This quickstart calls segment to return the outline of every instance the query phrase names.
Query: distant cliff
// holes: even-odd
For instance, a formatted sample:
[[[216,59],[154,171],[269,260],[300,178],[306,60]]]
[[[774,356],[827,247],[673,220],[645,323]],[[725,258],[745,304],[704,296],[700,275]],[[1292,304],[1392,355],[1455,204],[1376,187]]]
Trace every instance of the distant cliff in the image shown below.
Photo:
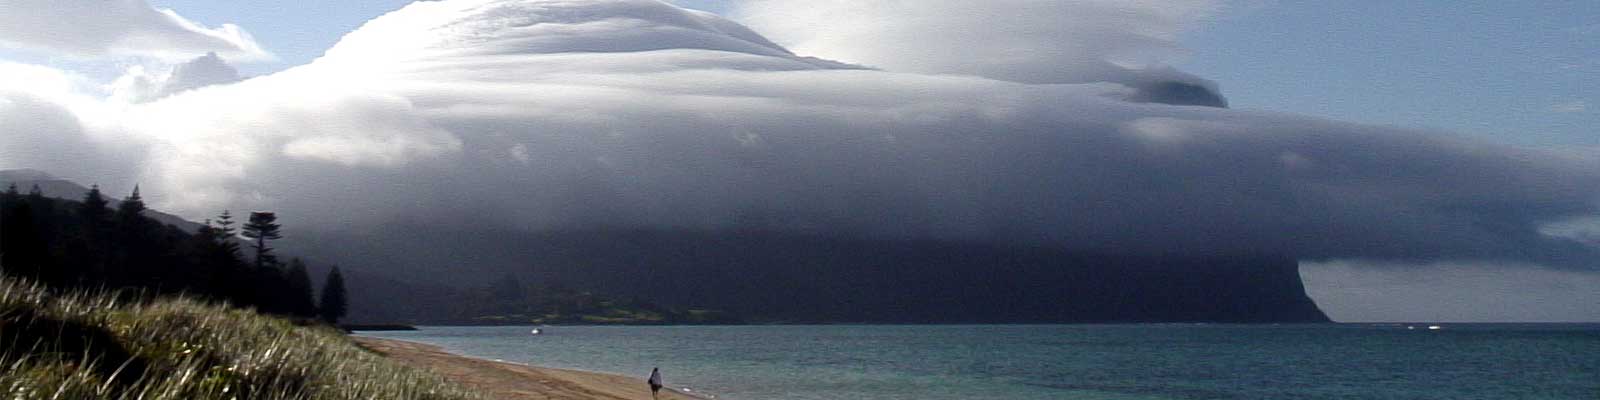
[[[1329,320],[1305,293],[1295,260],[1283,257],[1147,257],[1076,252],[1044,248],[1001,247],[941,242],[902,242],[837,239],[752,233],[712,234],[614,232],[602,234],[569,234],[547,237],[531,245],[549,247],[534,273],[598,291],[638,296],[669,305],[723,309],[752,318],[805,322],[971,323],[1106,322],[1325,322]]]
[[[431,273],[438,278],[492,276],[462,264],[493,265],[495,259],[516,259],[518,266],[503,266],[535,282],[549,282],[624,298],[639,298],[670,307],[724,310],[757,322],[828,323],[1046,323],[1137,322],[1329,322],[1328,318],[1306,294],[1294,259],[1280,256],[1142,256],[1037,248],[924,241],[879,241],[748,232],[712,233],[641,231],[568,232],[541,234],[451,234],[409,230],[412,253],[390,254],[391,260],[430,263],[456,269],[448,274]],[[475,241],[480,250],[459,254],[435,251],[440,248],[458,248]],[[391,238],[376,240],[383,248],[397,249]],[[375,310],[395,317],[409,313]],[[389,263],[398,268],[410,262]]]

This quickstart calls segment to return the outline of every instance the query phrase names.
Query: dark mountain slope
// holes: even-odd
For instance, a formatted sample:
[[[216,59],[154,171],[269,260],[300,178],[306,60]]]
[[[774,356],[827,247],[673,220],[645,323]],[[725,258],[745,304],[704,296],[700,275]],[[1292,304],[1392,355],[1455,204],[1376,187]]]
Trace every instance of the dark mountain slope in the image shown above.
[[[37,186],[45,197],[69,200],[81,200],[88,193],[89,188],[74,182],[58,178],[41,171],[24,169],[0,171],[0,190],[4,190],[11,185],[16,185],[22,193],[28,193],[32,187]],[[193,233],[200,228],[201,224],[186,220],[180,217],[154,210],[145,210],[144,215],[165,225],[175,226],[187,232]],[[109,206],[114,208],[119,204],[119,200],[129,193],[104,193],[110,202]]]
[[[456,321],[472,307],[458,303],[495,278],[512,272],[545,287],[565,287],[626,299],[642,299],[673,308],[724,310],[756,320],[795,322],[976,323],[1143,322],[1324,322],[1328,320],[1304,291],[1294,258],[1265,255],[1195,256],[1154,256],[953,242],[873,240],[760,232],[685,232],[620,230],[533,233],[487,229],[453,230],[418,224],[397,224],[356,234],[298,233],[281,243],[284,254],[304,255],[351,269],[354,321]],[[0,184],[39,185],[45,195],[68,198],[82,197],[84,187],[37,172],[0,172]],[[177,226],[199,225],[150,211],[152,217]]]
[[[1295,259],[1277,256],[1143,256],[1038,248],[927,241],[885,241],[791,235],[760,232],[715,233],[646,231],[600,231],[533,234],[510,232],[456,232],[412,226],[395,234],[371,234],[358,238],[320,238],[326,248],[308,250],[319,258],[383,254],[384,273],[435,282],[469,281],[511,271],[540,282],[551,282],[615,296],[645,298],[671,307],[721,309],[757,320],[796,322],[979,323],[1148,322],[1323,322],[1329,321],[1305,293]]]

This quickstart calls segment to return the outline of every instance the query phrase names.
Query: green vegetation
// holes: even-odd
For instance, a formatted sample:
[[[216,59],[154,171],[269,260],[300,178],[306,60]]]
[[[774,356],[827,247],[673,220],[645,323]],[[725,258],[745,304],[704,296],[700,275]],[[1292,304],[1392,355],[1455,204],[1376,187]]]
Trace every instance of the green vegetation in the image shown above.
[[[37,186],[25,196],[13,185],[0,192],[0,310],[0,398],[22,399],[477,399],[436,376],[396,364],[357,347],[330,324],[345,314],[346,293],[337,267],[333,268],[319,308],[306,264],[294,259],[284,268],[268,245],[282,236],[275,214],[255,211],[241,230],[235,230],[232,214],[225,212],[192,232],[149,219],[139,189],[114,206],[94,187],[79,201],[45,198]],[[251,239],[252,260],[245,261],[240,236]]]
[[[196,297],[256,309],[266,313],[307,319],[317,317],[316,300],[309,297],[314,291],[302,264],[301,271],[285,270],[268,245],[283,236],[273,212],[253,212],[242,229],[236,230],[232,214],[225,211],[193,232],[149,218],[138,188],[114,206],[95,186],[79,201],[46,198],[36,184],[26,195],[13,184],[0,191],[0,266],[8,276],[39,282],[52,288],[69,290],[130,289],[152,294]],[[244,260],[241,237],[251,239],[252,261]]]
[[[254,311],[213,305],[186,298],[151,299],[122,292],[87,295],[76,292],[57,294],[41,286],[10,278],[0,278],[0,391],[8,399],[477,399],[474,395],[444,382],[441,378],[390,361],[355,346],[339,332],[326,326],[297,326],[289,320],[258,314]]]
[[[445,323],[503,325],[547,324],[600,325],[722,324],[736,324],[742,322],[738,317],[728,313],[710,310],[676,310],[637,299],[616,299],[586,291],[575,290],[560,284],[525,284],[514,275],[505,275],[482,290],[452,294],[454,300],[442,302],[459,305],[454,316],[446,318]]]

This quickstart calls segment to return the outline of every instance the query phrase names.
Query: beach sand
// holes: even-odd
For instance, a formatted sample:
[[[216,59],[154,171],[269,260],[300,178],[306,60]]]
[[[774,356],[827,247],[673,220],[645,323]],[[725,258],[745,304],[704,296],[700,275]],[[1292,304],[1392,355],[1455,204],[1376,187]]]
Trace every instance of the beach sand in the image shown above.
[[[473,358],[452,354],[432,345],[366,337],[351,337],[355,342],[363,347],[402,362],[429,370],[465,387],[479,390],[487,399],[502,400],[548,399],[612,399],[643,400],[652,399],[643,375],[636,378],[589,372],[536,367]],[[664,400],[697,400],[698,398],[664,388],[658,398]]]

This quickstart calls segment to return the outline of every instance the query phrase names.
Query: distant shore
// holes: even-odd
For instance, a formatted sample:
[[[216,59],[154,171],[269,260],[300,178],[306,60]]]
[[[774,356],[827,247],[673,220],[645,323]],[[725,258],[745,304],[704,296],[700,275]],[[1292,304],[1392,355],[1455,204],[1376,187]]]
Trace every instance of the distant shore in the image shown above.
[[[414,326],[402,324],[343,324],[338,327],[348,332],[369,331],[373,332],[392,331],[415,331],[419,329]]]
[[[634,400],[652,398],[643,377],[630,377],[590,372],[538,367],[473,358],[449,353],[434,345],[379,338],[352,336],[353,340],[360,346],[401,362],[431,371],[453,382],[478,391],[486,398],[496,400],[552,399],[601,399]],[[698,400],[698,398],[664,388],[658,399]]]

